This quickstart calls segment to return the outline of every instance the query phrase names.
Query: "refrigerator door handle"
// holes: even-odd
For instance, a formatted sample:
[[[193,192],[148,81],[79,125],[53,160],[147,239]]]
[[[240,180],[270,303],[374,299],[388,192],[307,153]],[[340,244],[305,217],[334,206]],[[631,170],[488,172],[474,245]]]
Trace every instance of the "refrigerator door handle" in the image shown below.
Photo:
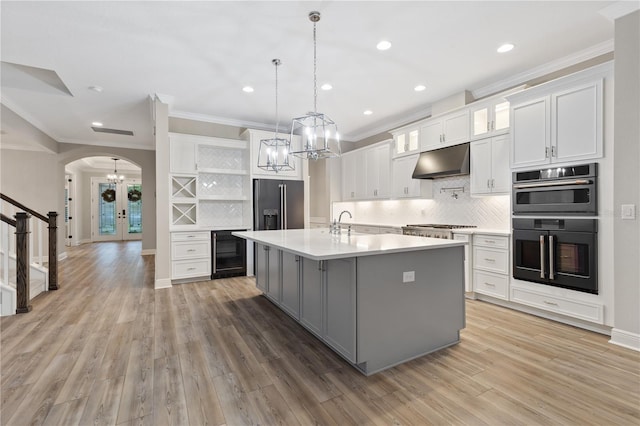
[[[546,270],[545,261],[545,238],[544,234],[539,236],[540,246],[540,278],[544,279],[545,277],[545,268]]]
[[[283,183],[283,193],[284,195],[283,208],[284,206],[282,215],[284,224],[283,229],[288,229],[287,216],[288,216],[287,207],[287,185]]]
[[[283,184],[279,184],[278,186],[280,191],[280,212],[279,210],[280,216],[280,229],[285,229],[284,226],[284,191]]]
[[[550,281],[555,279],[554,254],[554,236],[550,234],[549,239],[549,277]]]

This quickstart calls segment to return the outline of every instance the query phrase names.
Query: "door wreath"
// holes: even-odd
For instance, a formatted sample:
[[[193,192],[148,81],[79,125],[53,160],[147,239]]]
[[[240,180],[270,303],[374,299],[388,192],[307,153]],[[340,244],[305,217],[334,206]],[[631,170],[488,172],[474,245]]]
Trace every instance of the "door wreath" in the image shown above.
[[[128,200],[132,202],[136,202],[141,200],[141,195],[142,197],[141,191],[140,191],[136,189],[132,189],[132,190],[128,192]]]
[[[105,202],[110,203],[115,201],[116,197],[116,192],[114,189],[110,188],[104,191],[101,195],[102,198]]]

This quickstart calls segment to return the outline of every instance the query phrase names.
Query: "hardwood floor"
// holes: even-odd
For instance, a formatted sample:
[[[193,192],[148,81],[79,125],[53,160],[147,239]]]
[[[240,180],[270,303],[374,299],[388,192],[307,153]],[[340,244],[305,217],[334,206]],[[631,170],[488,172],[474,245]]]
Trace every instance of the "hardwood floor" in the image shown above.
[[[480,302],[467,300],[467,324],[459,344],[367,378],[359,373],[260,295],[251,278],[236,278],[179,285],[169,289],[153,290],[153,256],[140,257],[140,242],[87,244],[70,249],[69,258],[60,264],[60,290],[37,296],[31,313],[1,319],[1,424],[6,425],[45,424],[237,425],[354,424],[392,425],[457,424],[487,425],[512,424],[640,425],[640,354],[607,343],[608,337]]]

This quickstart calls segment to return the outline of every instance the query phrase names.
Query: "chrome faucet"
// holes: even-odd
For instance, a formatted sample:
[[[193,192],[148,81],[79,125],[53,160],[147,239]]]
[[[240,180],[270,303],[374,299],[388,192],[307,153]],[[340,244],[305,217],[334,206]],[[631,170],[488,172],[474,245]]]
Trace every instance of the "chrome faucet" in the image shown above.
[[[349,218],[352,218],[352,214],[347,210],[345,210],[340,213],[337,223],[335,219],[332,228],[332,233],[339,234],[341,231],[341,223],[342,225],[341,219],[343,214],[346,213],[349,215]],[[351,228],[351,224],[348,224],[347,232],[349,236],[350,234]]]
[[[341,223],[341,218],[344,213],[347,213],[352,220],[352,214],[347,210],[345,210],[341,212],[338,219],[338,223]]]

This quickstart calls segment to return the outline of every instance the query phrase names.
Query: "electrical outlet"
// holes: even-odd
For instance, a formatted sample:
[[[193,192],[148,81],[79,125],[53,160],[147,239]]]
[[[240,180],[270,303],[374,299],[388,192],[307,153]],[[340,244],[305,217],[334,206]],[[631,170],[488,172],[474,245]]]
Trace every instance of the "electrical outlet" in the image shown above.
[[[403,273],[403,283],[415,282],[415,271],[406,271],[404,272]]]
[[[636,218],[636,206],[633,204],[624,204],[626,205],[621,205],[621,219],[626,220],[635,220]]]

